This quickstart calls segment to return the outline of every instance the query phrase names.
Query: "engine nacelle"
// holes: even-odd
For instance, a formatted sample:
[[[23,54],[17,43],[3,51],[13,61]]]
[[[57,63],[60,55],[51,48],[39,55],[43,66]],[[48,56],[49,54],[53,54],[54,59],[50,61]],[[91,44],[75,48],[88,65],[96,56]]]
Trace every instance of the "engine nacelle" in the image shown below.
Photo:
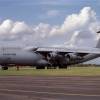
[[[56,52],[52,52],[48,54],[48,58],[51,59],[56,59],[54,60],[59,59],[63,56],[61,55]]]
[[[65,56],[68,60],[68,58],[71,60],[79,60],[83,57],[76,55],[78,54],[72,53],[68,53],[70,54],[66,54]]]

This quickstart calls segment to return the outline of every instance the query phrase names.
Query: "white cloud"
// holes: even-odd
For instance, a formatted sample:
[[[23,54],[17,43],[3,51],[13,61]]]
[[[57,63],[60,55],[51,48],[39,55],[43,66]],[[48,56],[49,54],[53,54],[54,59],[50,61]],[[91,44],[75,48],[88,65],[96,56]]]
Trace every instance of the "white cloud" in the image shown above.
[[[31,33],[32,29],[27,25],[23,22],[15,22],[13,27],[11,31],[11,33],[15,34],[22,33]]]
[[[13,26],[13,22],[10,20],[7,20],[3,21],[3,22],[0,26],[0,35],[3,34],[1,35],[9,33],[11,30]]]
[[[67,16],[64,22],[60,27],[53,30],[52,29],[51,35],[58,34],[59,33],[60,34],[72,31],[85,27],[96,19],[95,14],[95,13],[90,7],[86,7],[82,9],[79,14],[74,14]]]
[[[100,24],[98,21],[97,23],[96,14],[91,8],[92,7],[84,7],[80,12],[76,14],[72,14],[66,17],[62,25],[58,25],[52,26],[50,24],[40,23],[40,24],[35,26],[31,26],[25,23],[26,22],[21,22],[17,21],[15,22],[9,19],[5,20],[6,21],[1,22],[0,27],[0,43],[7,41],[7,42],[12,44],[13,41],[13,44],[31,45],[38,45],[43,46],[41,45],[50,46],[55,46],[53,45],[60,46],[67,46],[69,45],[73,47],[74,46],[94,46],[97,40],[97,36],[95,32],[95,30],[99,29],[99,27],[98,27]],[[60,13],[57,11],[51,11],[47,13],[49,14],[47,15],[54,16]],[[89,45],[86,44],[89,43]]]

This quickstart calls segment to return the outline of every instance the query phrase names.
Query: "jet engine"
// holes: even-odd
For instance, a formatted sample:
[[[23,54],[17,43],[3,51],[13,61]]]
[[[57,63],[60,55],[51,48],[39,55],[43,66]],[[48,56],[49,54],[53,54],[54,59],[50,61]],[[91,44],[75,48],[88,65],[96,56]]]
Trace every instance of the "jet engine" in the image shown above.
[[[50,61],[50,59],[54,60],[61,59],[62,58],[62,54],[61,56],[58,52],[52,52],[48,54],[47,57]]]
[[[67,53],[69,54],[65,54],[65,56],[67,59],[74,60],[81,60],[79,59],[83,58],[75,53]]]

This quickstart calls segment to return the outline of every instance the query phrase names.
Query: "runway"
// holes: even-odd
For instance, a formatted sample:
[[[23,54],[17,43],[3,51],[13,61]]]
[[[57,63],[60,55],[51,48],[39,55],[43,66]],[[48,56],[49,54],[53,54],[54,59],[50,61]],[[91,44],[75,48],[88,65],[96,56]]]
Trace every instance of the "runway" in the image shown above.
[[[100,100],[100,78],[99,76],[95,77],[91,76],[83,77],[75,76],[59,77],[61,76],[55,77],[51,77],[53,76],[47,77],[42,77],[24,76],[0,76],[0,100]]]

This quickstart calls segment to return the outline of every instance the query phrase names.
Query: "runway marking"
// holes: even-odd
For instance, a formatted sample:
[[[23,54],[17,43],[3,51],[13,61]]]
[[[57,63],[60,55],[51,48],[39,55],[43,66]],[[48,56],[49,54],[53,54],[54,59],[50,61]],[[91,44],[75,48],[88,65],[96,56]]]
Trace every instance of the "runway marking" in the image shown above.
[[[81,94],[68,93],[61,93],[49,92],[44,92],[34,91],[30,91],[20,90],[16,90],[4,89],[0,89],[2,91],[15,92],[21,92],[28,93],[26,92],[31,93],[44,94],[57,95],[62,95],[69,96],[67,95],[72,96],[82,96],[95,97],[99,96],[100,98],[100,95],[92,94],[83,94],[79,93]]]

